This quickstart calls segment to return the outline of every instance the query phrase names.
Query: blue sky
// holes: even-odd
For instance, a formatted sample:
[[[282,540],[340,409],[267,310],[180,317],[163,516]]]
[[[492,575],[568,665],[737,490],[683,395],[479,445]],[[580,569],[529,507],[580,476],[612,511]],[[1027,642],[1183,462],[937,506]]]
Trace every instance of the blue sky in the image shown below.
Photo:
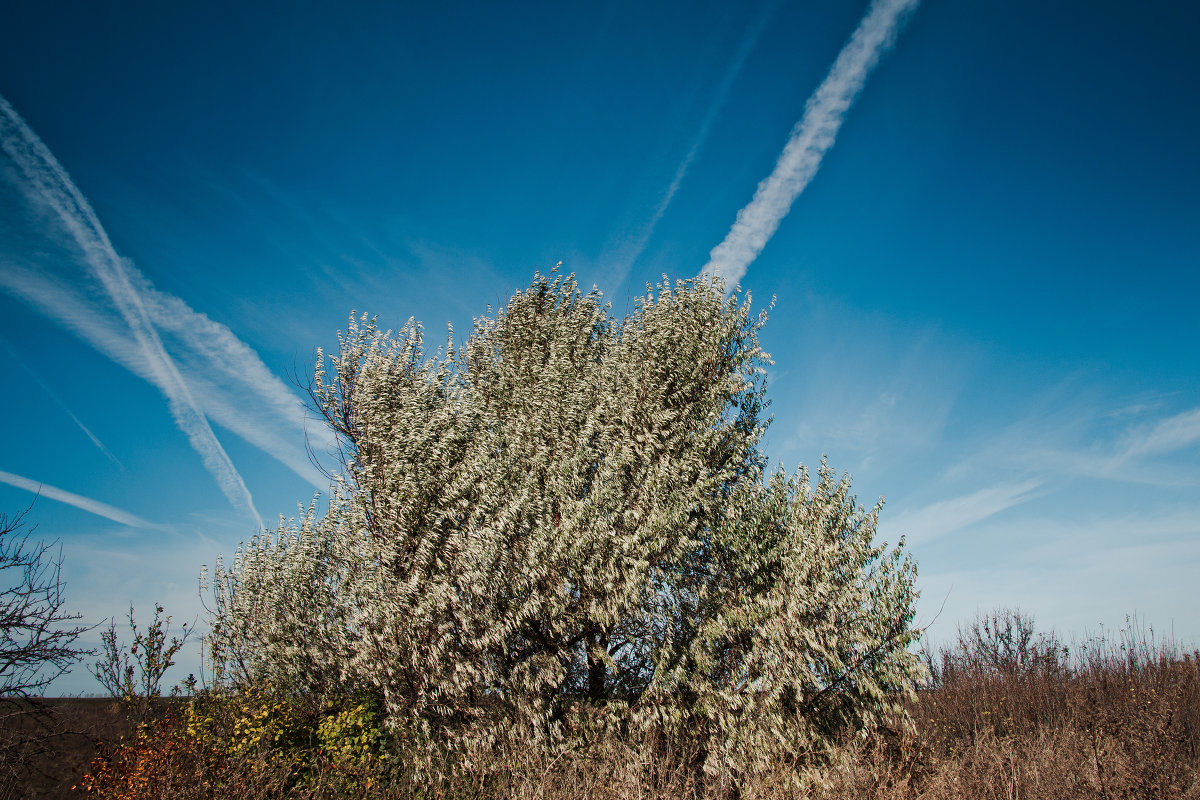
[[[437,343],[448,321],[461,339],[476,316],[557,263],[605,293],[618,311],[659,277],[690,278],[705,268],[738,276],[758,307],[777,298],[762,341],[773,358],[768,456],[790,468],[821,459],[851,474],[864,502],[884,494],[883,538],[907,534],[923,587],[920,618],[939,640],[978,609],[1017,604],[1066,635],[1119,627],[1130,613],[1189,642],[1200,641],[1200,175],[1200,10],[1194,4],[992,0],[778,3],[319,4],[6,3],[0,35],[0,370],[0,509],[19,511],[43,488],[31,515],[41,535],[62,539],[69,603],[94,622],[160,601],[180,620],[199,615],[198,570],[325,487],[304,446],[326,441],[302,408],[304,374],[356,309],[397,328],[414,315]],[[82,670],[58,683],[62,692],[100,689]]]

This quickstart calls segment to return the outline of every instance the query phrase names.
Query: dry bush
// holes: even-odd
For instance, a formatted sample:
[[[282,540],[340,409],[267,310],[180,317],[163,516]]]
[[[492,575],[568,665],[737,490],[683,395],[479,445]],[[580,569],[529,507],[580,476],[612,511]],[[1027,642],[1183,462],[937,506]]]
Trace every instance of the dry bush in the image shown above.
[[[867,733],[848,734],[838,746],[805,763],[778,762],[751,775],[707,774],[697,767],[705,761],[703,736],[633,734],[604,723],[602,708],[579,714],[573,725],[575,745],[552,752],[535,742],[509,737],[457,752],[423,750],[420,764],[379,751],[351,761],[330,758],[337,748],[319,746],[314,735],[320,719],[265,715],[223,700],[207,750],[178,718],[173,731],[161,727],[124,747],[124,754],[105,763],[122,765],[142,782],[143,793],[94,792],[101,798],[157,797],[186,799],[216,797],[394,800],[482,798],[529,800],[701,800],[815,798],[830,800],[949,800],[955,798],[1200,798],[1200,662],[1196,654],[1142,644],[1124,649],[1093,641],[1079,650],[1068,667],[1055,671],[1004,675],[964,670],[921,692],[912,703],[912,724],[884,724]],[[1005,714],[990,714],[993,701]]]
[[[12,516],[0,512],[0,800],[20,796],[22,786],[32,779],[35,766],[53,751],[57,739],[64,735],[52,708],[40,699],[46,687],[88,651],[78,646],[77,639],[90,628],[79,624],[80,615],[65,610],[65,586],[61,576],[62,546],[32,538],[34,530],[24,519],[32,506]]]

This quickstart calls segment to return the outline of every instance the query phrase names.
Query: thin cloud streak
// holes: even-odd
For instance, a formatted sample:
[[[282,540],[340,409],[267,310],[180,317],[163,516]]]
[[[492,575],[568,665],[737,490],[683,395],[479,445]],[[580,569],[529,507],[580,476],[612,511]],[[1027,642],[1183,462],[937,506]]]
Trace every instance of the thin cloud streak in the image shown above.
[[[987,488],[962,496],[936,502],[914,511],[900,514],[887,523],[887,530],[896,530],[905,536],[909,546],[926,543],[958,531],[996,515],[1012,507],[1032,499],[1034,492],[1043,484],[1035,479],[1022,482],[1005,484]]]
[[[246,485],[214,433],[174,362],[165,349],[132,277],[133,266],[117,253],[90,205],[52,154],[4,98],[0,96],[0,144],[25,178],[32,197],[52,210],[80,248],[91,275],[100,282],[127,325],[151,373],[153,382],[166,397],[171,414],[231,503],[248,511],[261,529],[263,525]]]
[[[120,469],[125,470],[124,466],[111,451],[78,417],[50,387],[19,355],[4,338],[0,336],[0,345],[32,379],[43,391],[80,429],[101,452]]]
[[[1171,417],[1156,424],[1152,429],[1133,438],[1129,443],[1124,455],[1125,458],[1147,455],[1162,454],[1183,449],[1200,441],[1200,408],[1195,408]]]
[[[655,209],[636,237],[617,258],[615,286],[623,283],[632,267],[645,249],[657,226],[671,204],[692,164],[703,148],[718,115],[725,105],[735,81],[766,27],[777,11],[779,4],[777,0],[765,7],[741,40],[733,58],[714,94],[713,98],[692,139],[687,153],[678,165],[671,181]]]
[[[328,489],[328,480],[309,461],[306,452],[297,443],[301,436],[307,436],[317,450],[333,448],[334,438],[324,424],[308,430],[305,405],[284,382],[274,375],[253,349],[240,340],[229,328],[192,309],[179,298],[153,289],[147,285],[144,291],[149,312],[159,331],[178,340],[181,360],[192,367],[190,381],[203,409],[217,421],[279,460],[318,489]],[[253,400],[247,405],[241,397],[235,399],[224,387],[234,387]],[[286,424],[287,436],[278,433],[278,420]]]
[[[744,276],[748,267],[761,252],[796,199],[816,174],[825,155],[834,144],[840,127],[869,74],[891,43],[905,15],[917,7],[919,0],[875,0],[849,41],[841,51],[828,75],[807,102],[803,117],[796,125],[772,173],[759,184],[751,202],[740,211],[725,239],[710,252],[710,260],[701,271],[701,276],[720,277],[730,291]]]
[[[1108,431],[1100,423],[1117,415],[1080,408],[1071,409],[1075,426],[1061,422],[1058,418],[1048,421],[1036,420],[1005,431],[981,458],[994,460],[1001,459],[1021,467],[1078,478],[1093,478],[1163,487],[1195,486],[1199,481],[1196,458],[1200,451],[1200,409],[1195,407],[1172,415],[1129,425],[1117,431]]]
[[[0,482],[25,490],[40,496],[66,504],[130,527],[164,530],[162,526],[151,523],[133,514],[101,502],[5,471],[0,471]]]
[[[182,350],[177,366],[184,373],[194,399],[208,417],[280,462],[320,491],[328,488],[328,480],[312,465],[301,442],[304,435],[303,405],[280,380],[270,374],[255,353],[243,344],[240,351],[223,340],[223,335],[192,332],[190,346],[181,339],[168,339]],[[0,286],[60,324],[101,353],[147,382],[156,383],[153,371],[123,323],[114,312],[91,301],[72,286],[9,261],[0,261]],[[187,308],[181,301],[178,308],[165,301],[152,299],[146,305],[163,334],[173,335],[176,327],[193,316],[224,331],[229,338],[238,341],[228,329]],[[328,432],[321,426],[310,437],[316,449],[329,447]],[[177,313],[178,321],[165,322],[161,319],[168,313]],[[288,430],[280,432],[280,419],[287,423]],[[221,376],[222,384],[209,379],[211,375]],[[274,384],[261,377],[265,372]]]

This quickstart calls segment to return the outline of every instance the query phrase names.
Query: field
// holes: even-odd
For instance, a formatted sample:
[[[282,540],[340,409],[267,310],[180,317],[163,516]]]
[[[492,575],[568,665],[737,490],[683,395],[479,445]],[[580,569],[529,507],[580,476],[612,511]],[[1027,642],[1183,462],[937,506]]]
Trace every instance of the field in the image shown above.
[[[931,681],[911,698],[911,722],[895,721],[869,733],[850,732],[824,754],[748,776],[707,776],[697,769],[698,754],[684,743],[653,738],[633,743],[610,733],[549,755],[508,739],[487,752],[427,758],[423,770],[386,755],[394,745],[363,705],[321,716],[292,703],[242,696],[234,700],[196,699],[193,704],[165,701],[148,710],[97,699],[51,700],[57,732],[74,732],[50,738],[34,773],[1,797],[80,797],[72,788],[90,768],[93,798],[281,797],[456,798],[642,798],[660,800],[697,797],[820,798],[1191,798],[1200,796],[1200,658],[1127,629],[1116,641],[1092,640],[1069,649],[1052,637],[1033,637],[1028,629],[995,627],[1005,618],[994,616],[960,634],[959,646],[927,659]]]
[[[5,748],[8,763],[0,774],[0,798],[80,798],[80,794],[71,790],[97,755],[136,731],[129,708],[110,698],[57,698],[43,701],[44,713],[26,714],[27,707],[17,708],[6,703],[0,706],[0,748],[21,739],[27,743],[23,753],[15,753]],[[9,774],[9,767],[17,768],[16,761],[25,762],[17,774]]]

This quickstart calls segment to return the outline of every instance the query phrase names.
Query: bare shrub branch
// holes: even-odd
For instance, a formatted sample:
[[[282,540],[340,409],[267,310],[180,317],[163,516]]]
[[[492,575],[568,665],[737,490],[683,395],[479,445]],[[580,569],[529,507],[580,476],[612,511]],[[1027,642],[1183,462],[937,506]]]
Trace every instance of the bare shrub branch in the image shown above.
[[[75,641],[90,627],[77,624],[82,615],[65,612],[64,586],[61,576],[62,554],[60,545],[31,538],[34,531],[25,521],[31,506],[12,517],[0,512],[0,766],[0,787],[19,784],[37,755],[43,752],[49,739],[56,735],[52,729],[52,711],[38,700],[47,686],[89,652],[78,647]]]

